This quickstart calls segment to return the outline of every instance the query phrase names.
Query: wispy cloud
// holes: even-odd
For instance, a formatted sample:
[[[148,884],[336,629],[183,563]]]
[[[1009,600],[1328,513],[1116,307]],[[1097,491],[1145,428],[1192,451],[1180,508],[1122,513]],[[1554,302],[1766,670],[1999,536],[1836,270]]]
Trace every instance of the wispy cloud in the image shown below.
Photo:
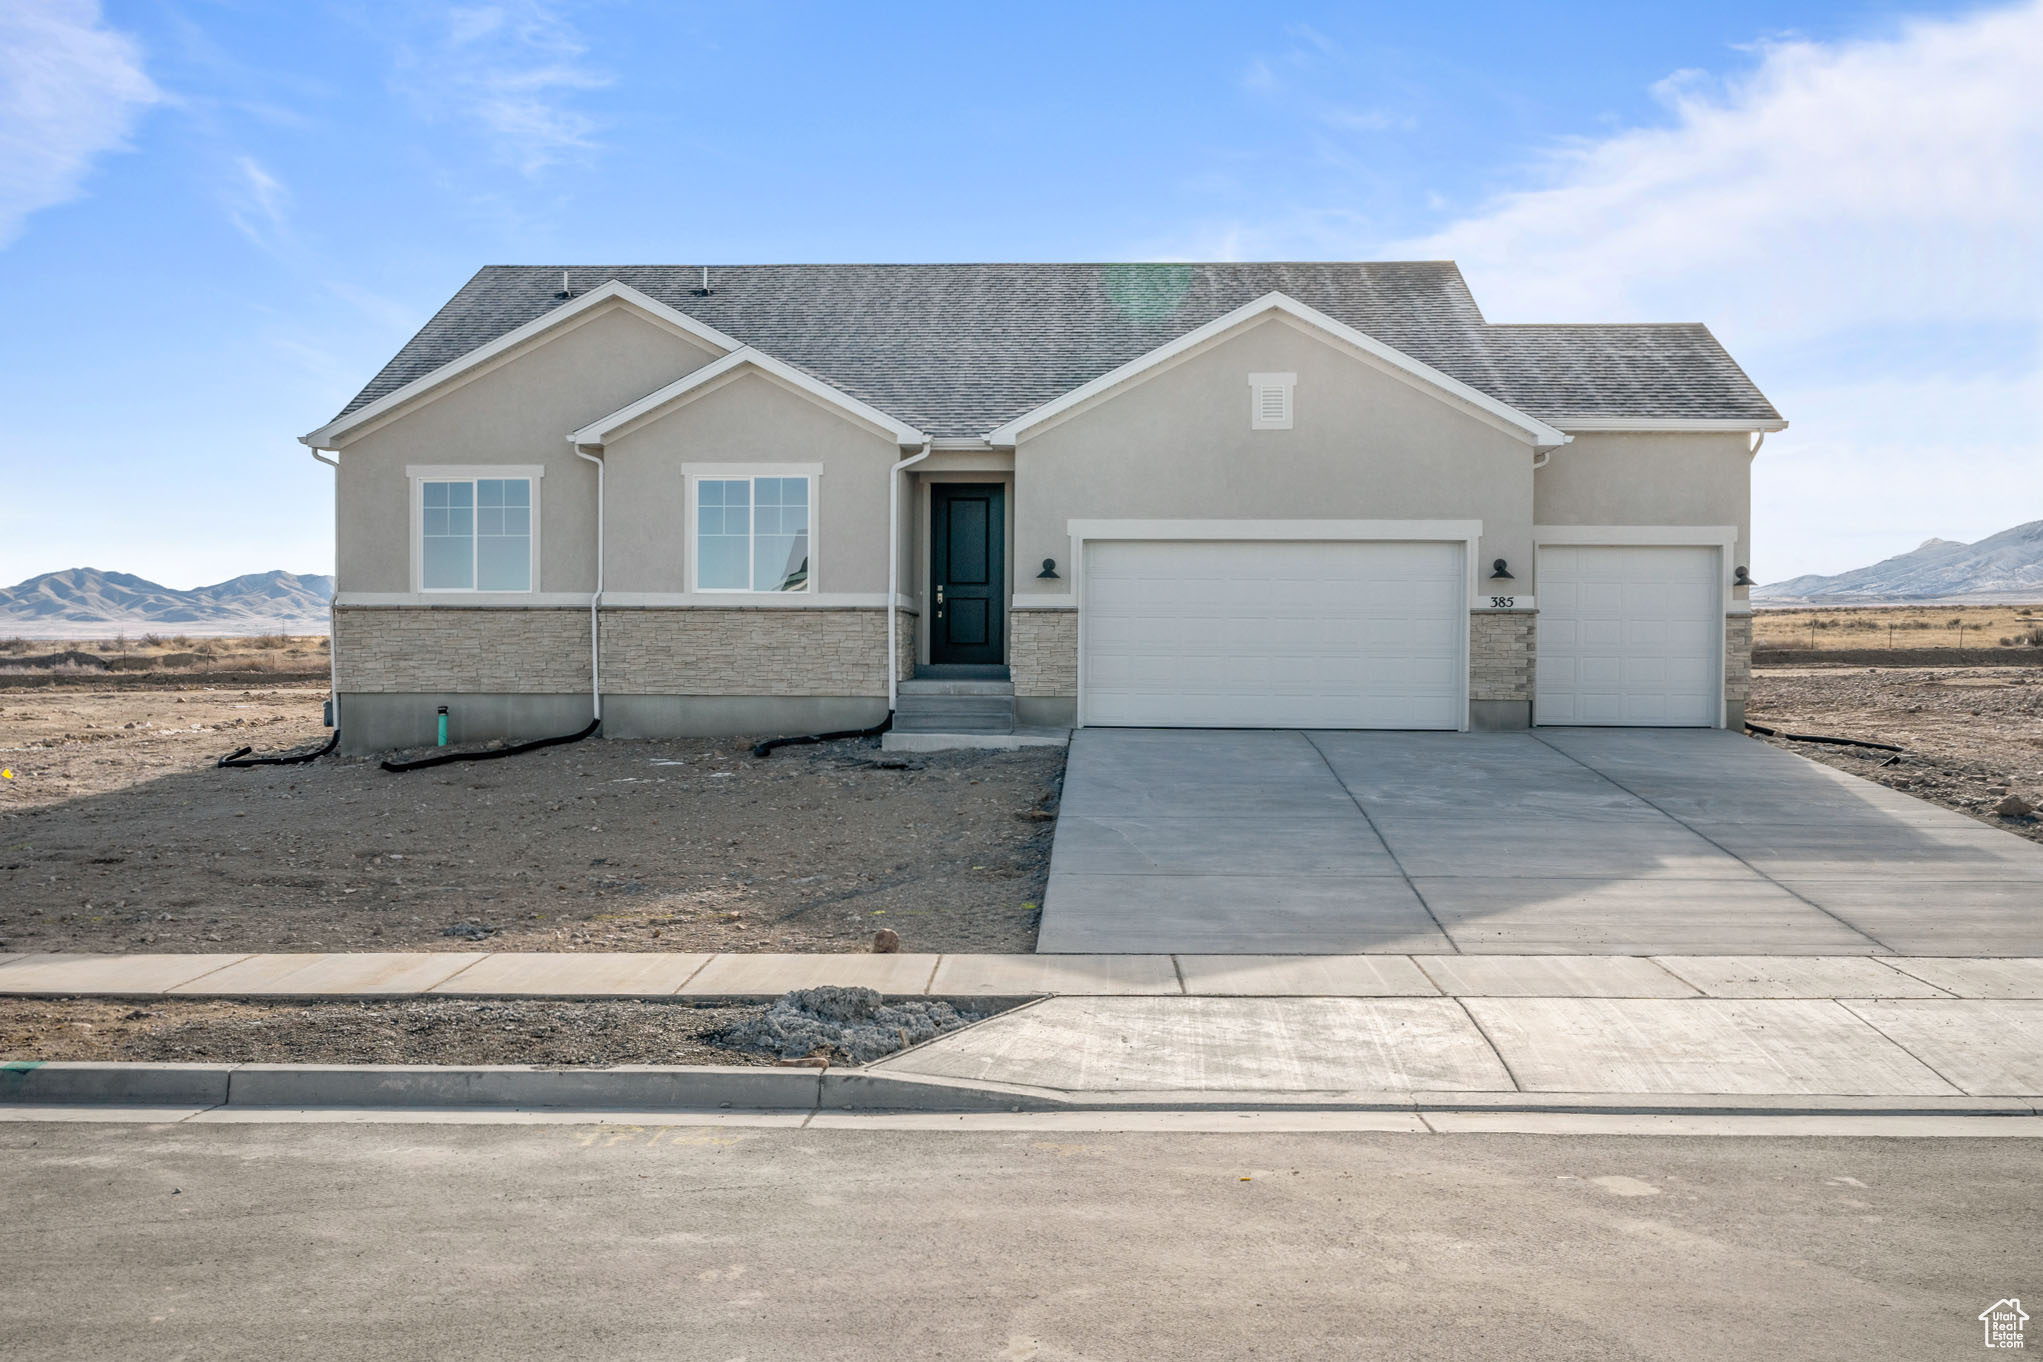
[[[587,48],[573,24],[542,0],[507,0],[503,3],[457,6],[440,14],[398,52],[398,84],[429,113],[468,120],[490,142],[496,158],[529,176],[595,151],[600,121],[579,105],[577,97],[613,84],[611,76],[586,62]]]
[[[17,238],[31,213],[76,197],[97,158],[122,148],[141,111],[162,97],[143,69],[139,47],[129,36],[104,26],[96,0],[7,0],[0,4],[0,247]]]
[[[1328,36],[1304,24],[1291,24],[1281,29],[1285,41],[1271,51],[1252,56],[1237,81],[1244,92],[1273,103],[1297,109],[1306,119],[1336,134],[1369,133],[1411,129],[1417,125],[1414,117],[1374,107],[1356,106],[1317,92],[1329,84],[1351,85],[1365,81],[1373,86],[1382,84],[1369,70],[1370,61],[1354,57]]]
[[[1796,423],[1755,468],[1764,576],[1844,568],[1935,534],[1968,539],[2043,514],[2043,379],[2043,253],[2037,245],[2043,205],[2043,3],[2031,2],[1914,22],[1877,37],[1834,43],[1783,41],[1762,46],[1750,73],[1727,81],[1683,71],[1660,85],[1666,123],[1566,145],[1528,175],[1537,181],[1426,237],[1391,245],[1386,254],[1459,259],[1489,314],[1501,320],[1709,320]]]
[[[231,222],[251,242],[268,250],[274,250],[288,231],[288,209],[291,196],[289,189],[252,156],[244,154],[233,158],[233,179],[225,195],[226,209]]]
[[[1557,319],[1659,314],[1708,297],[1716,311],[1777,335],[1817,333],[1864,320],[2036,317],[2043,294],[2043,254],[2035,249],[2043,203],[2043,4],[2027,3],[1954,20],[1918,22],[1881,39],[1832,44],[1785,42],[1763,47],[1756,70],[1727,82],[1684,71],[1659,85],[1668,124],[1561,147],[1538,172],[1545,184],[1511,193],[1413,246],[1460,259],[1499,311]]]

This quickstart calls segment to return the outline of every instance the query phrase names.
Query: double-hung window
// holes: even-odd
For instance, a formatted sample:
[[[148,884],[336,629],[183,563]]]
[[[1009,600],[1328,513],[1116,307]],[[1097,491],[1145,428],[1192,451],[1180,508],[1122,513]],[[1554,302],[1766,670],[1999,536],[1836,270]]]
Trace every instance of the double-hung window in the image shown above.
[[[799,592],[812,590],[814,479],[807,475],[766,475],[728,476],[719,474],[694,477],[694,582],[697,592]]]
[[[507,470],[476,470],[477,476],[454,476],[462,470],[413,470],[419,532],[417,555],[419,588],[423,591],[532,592],[536,573],[536,476],[490,476]]]

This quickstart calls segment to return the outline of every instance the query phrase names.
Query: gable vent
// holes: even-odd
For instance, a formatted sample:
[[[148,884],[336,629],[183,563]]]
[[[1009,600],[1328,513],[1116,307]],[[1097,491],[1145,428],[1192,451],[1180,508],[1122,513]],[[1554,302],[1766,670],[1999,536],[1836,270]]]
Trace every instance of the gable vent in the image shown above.
[[[1293,425],[1293,396],[1296,379],[1295,373],[1256,373],[1248,375],[1251,392],[1251,428],[1257,430],[1274,430],[1291,429]]]

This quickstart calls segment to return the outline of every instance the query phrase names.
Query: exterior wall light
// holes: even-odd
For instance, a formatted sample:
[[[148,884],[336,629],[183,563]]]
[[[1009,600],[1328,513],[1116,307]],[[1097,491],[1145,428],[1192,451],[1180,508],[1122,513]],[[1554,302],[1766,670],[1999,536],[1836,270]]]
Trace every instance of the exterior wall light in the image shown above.
[[[1037,579],[1058,579],[1060,575],[1056,570],[1054,558],[1045,558],[1042,562],[1042,571],[1037,574]]]
[[[1490,580],[1515,580],[1514,576],[1508,569],[1506,560],[1500,557],[1493,561],[1493,569]]]
[[[1749,586],[1753,584],[1746,566],[1740,565],[1734,568],[1734,586]]]

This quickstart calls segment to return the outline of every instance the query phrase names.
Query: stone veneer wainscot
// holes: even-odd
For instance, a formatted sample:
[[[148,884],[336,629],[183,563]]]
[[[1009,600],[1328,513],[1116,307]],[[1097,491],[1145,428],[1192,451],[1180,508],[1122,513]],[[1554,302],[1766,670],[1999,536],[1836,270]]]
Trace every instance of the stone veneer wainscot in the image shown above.
[[[611,694],[806,696],[884,695],[885,610],[869,608],[604,608],[600,624],[604,691]],[[588,609],[576,607],[433,606],[429,607],[344,607],[336,611],[336,646],[342,692],[553,694],[589,689]],[[904,609],[896,614],[900,675],[913,674],[915,614]]]

